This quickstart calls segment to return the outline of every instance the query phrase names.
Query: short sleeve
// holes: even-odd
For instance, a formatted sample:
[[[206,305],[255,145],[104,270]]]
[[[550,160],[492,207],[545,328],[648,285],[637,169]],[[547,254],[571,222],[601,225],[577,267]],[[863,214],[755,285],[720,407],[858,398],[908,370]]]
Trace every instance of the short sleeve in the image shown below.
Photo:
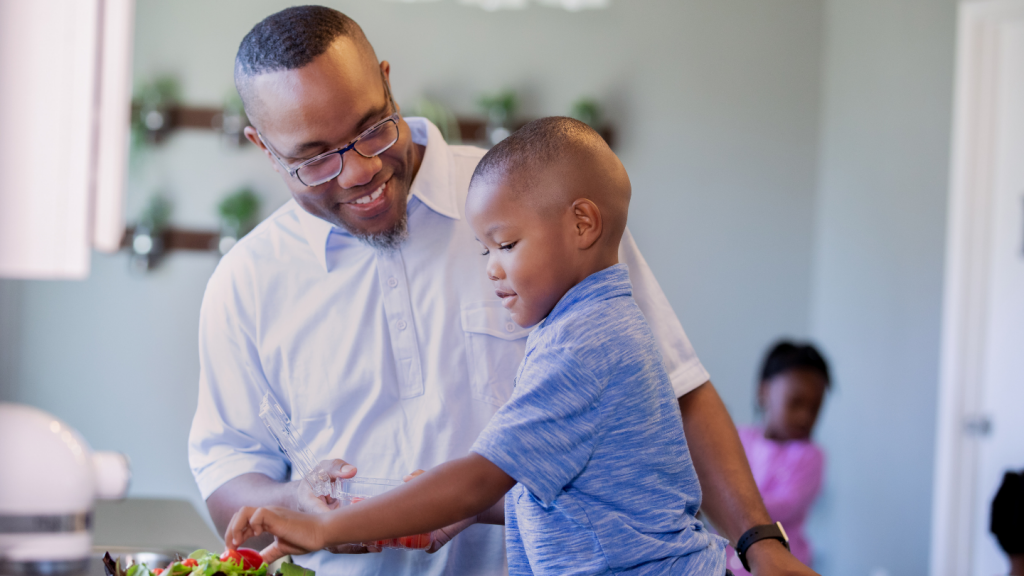
[[[596,435],[600,427],[600,399],[605,386],[569,351],[561,347],[538,348],[528,356],[520,373],[512,396],[492,418],[470,450],[486,458],[523,485],[539,500],[548,505],[583,469],[593,453]]]
[[[703,367],[668,300],[640,252],[628,228],[624,233],[619,247],[619,261],[627,265],[632,286],[634,299],[641,310],[656,340],[663,359],[663,363],[672,383],[676,396],[681,397],[711,379],[707,370]]]
[[[288,464],[272,436],[259,418],[259,402],[270,388],[262,371],[260,359],[253,337],[254,313],[239,271],[239,261],[229,253],[221,263],[208,284],[201,307],[199,341],[200,375],[198,404],[190,432],[188,447],[190,466],[203,498],[207,498],[224,483],[242,474],[253,472],[262,473],[275,480],[286,480]]]

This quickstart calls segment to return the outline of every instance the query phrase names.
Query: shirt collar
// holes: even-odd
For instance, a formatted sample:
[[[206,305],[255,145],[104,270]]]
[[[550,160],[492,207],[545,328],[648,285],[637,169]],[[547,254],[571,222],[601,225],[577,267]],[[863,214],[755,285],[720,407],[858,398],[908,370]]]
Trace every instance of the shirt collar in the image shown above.
[[[619,263],[590,275],[572,288],[564,295],[545,319],[542,325],[546,325],[559,317],[571,308],[579,304],[590,301],[599,301],[621,296],[632,296],[632,288],[629,277],[627,265]]]
[[[409,128],[412,142],[426,147],[419,170],[411,185],[410,196],[417,198],[433,211],[448,218],[459,220],[460,216],[456,191],[452,183],[453,162],[449,148],[438,128],[425,118],[411,117],[404,119]],[[349,234],[345,231],[309,213],[296,204],[295,209],[306,240],[325,271],[329,271],[327,260],[327,240],[332,232]]]

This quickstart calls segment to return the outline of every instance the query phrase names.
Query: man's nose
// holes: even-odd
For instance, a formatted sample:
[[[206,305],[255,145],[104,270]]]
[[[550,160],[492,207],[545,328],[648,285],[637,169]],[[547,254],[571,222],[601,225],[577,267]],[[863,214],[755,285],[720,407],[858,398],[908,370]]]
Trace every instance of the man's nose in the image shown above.
[[[351,150],[346,152],[343,158],[343,164],[341,173],[337,177],[338,184],[345,189],[365,185],[369,183],[373,178],[382,168],[382,162],[378,155],[370,158],[366,158]]]

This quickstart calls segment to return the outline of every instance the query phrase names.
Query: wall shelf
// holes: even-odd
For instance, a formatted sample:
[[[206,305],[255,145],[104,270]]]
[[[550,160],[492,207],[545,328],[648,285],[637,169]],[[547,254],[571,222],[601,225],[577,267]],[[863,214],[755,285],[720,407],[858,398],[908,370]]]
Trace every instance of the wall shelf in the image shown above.
[[[163,231],[162,235],[164,251],[183,250],[216,252],[220,236],[219,232],[199,230],[191,230],[171,227]],[[134,227],[127,227],[120,246],[131,249]]]
[[[166,110],[165,124],[161,129],[153,133],[154,138],[158,141],[171,131],[184,128],[222,131],[223,110],[219,108],[207,107],[173,106]],[[485,139],[486,119],[473,117],[457,117],[461,140],[468,144],[481,144]],[[613,138],[613,130],[608,125],[598,131],[609,145],[614,147]],[[238,136],[239,143],[244,144],[249,142],[242,136]],[[522,127],[527,121],[515,123],[514,129]],[[137,105],[133,110],[133,115],[138,113]]]

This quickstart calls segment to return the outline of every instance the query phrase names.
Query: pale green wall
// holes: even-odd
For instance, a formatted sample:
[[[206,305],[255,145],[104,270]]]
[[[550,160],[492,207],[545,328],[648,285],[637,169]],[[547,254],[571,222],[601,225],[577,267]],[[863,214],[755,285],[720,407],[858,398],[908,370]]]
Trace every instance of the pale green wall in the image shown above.
[[[833,359],[836,390],[827,407],[819,435],[829,454],[827,490],[815,525],[824,574],[895,575],[926,574],[928,560],[943,263],[955,39],[955,0],[830,0],[826,2],[822,130],[817,204],[811,328]]]

